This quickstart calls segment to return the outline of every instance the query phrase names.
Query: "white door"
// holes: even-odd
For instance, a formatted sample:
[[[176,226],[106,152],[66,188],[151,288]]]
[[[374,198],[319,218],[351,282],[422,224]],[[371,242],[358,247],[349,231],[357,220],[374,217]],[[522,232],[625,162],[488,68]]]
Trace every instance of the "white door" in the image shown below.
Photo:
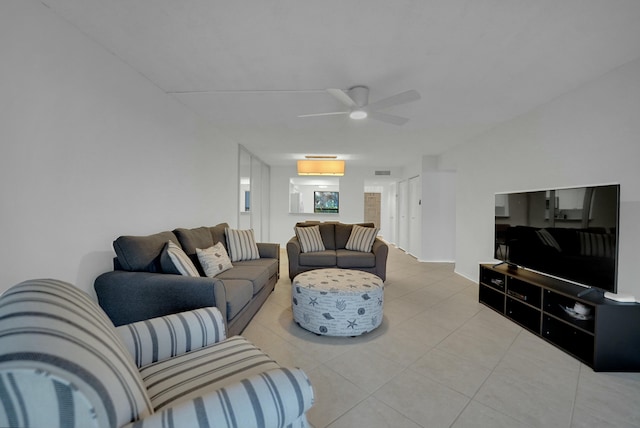
[[[409,211],[409,247],[408,252],[420,260],[421,254],[421,193],[420,176],[409,178],[408,213]]]
[[[374,223],[377,228],[381,228],[381,193],[369,192],[364,192],[364,222],[369,222]]]
[[[398,205],[397,203],[398,197],[397,184],[392,182],[389,186],[388,199],[389,226],[389,235],[388,239],[390,243],[398,244],[398,223],[397,219],[398,215],[397,209]]]
[[[398,247],[406,251],[409,249],[409,226],[408,203],[408,182],[405,180],[398,182],[398,232],[399,230],[398,239]]]

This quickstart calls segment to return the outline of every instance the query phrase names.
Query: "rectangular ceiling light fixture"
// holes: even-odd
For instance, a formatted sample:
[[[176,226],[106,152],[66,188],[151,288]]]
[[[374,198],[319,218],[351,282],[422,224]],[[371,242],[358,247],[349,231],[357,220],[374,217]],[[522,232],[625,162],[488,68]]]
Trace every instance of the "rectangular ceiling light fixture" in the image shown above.
[[[345,169],[345,160],[298,160],[297,165],[298,175],[309,175],[332,176],[343,176]]]

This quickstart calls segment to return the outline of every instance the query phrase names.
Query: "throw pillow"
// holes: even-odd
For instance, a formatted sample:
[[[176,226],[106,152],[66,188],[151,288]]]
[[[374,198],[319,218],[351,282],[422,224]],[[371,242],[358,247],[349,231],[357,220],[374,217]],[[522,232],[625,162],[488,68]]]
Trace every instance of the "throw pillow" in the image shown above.
[[[241,230],[226,228],[225,232],[227,243],[232,263],[233,262],[248,260],[260,259],[259,253],[255,239],[253,229]]]
[[[199,277],[200,275],[197,269],[186,253],[177,245],[173,241],[168,241],[163,251],[166,251],[173,264],[175,268],[181,275],[186,276]]]
[[[601,234],[582,232],[578,232],[580,240],[580,255],[596,257],[604,257],[611,258],[615,257],[615,236],[612,234]]]
[[[222,243],[219,242],[213,246],[206,249],[202,249],[196,248],[196,253],[199,261],[207,277],[214,277],[218,274],[234,267]]]
[[[358,225],[354,225],[348,240],[345,246],[346,249],[356,251],[367,252],[371,252],[373,244],[380,228],[370,227],[363,227]]]
[[[301,246],[302,253],[324,251],[325,247],[320,233],[319,226],[315,226],[305,227],[295,227],[294,229]]]
[[[536,233],[538,237],[545,246],[551,247],[558,251],[562,251],[560,246],[556,240],[547,229],[541,229],[537,231],[536,232]]]

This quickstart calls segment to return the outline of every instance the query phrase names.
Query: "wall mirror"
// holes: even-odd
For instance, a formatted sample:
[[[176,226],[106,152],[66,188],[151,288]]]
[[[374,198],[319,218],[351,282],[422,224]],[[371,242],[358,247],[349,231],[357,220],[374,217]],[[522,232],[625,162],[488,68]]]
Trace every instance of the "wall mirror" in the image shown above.
[[[335,214],[339,213],[339,178],[335,177],[291,177],[289,183],[289,213],[302,213]]]

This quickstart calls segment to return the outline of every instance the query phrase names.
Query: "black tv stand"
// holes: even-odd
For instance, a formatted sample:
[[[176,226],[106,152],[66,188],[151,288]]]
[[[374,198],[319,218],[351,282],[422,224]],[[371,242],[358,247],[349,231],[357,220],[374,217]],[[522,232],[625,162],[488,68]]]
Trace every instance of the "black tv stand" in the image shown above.
[[[600,297],[603,297],[604,296],[604,292],[596,288],[592,287],[588,288],[587,288],[581,291],[577,294],[577,297],[582,297],[591,293],[596,293],[600,295]]]
[[[480,302],[591,367],[596,371],[640,371],[640,303],[621,303],[604,298],[602,291],[596,288],[585,289],[581,286],[524,269],[511,269],[508,264],[492,265],[484,264],[480,266],[479,297]],[[580,313],[573,308],[580,309]]]

